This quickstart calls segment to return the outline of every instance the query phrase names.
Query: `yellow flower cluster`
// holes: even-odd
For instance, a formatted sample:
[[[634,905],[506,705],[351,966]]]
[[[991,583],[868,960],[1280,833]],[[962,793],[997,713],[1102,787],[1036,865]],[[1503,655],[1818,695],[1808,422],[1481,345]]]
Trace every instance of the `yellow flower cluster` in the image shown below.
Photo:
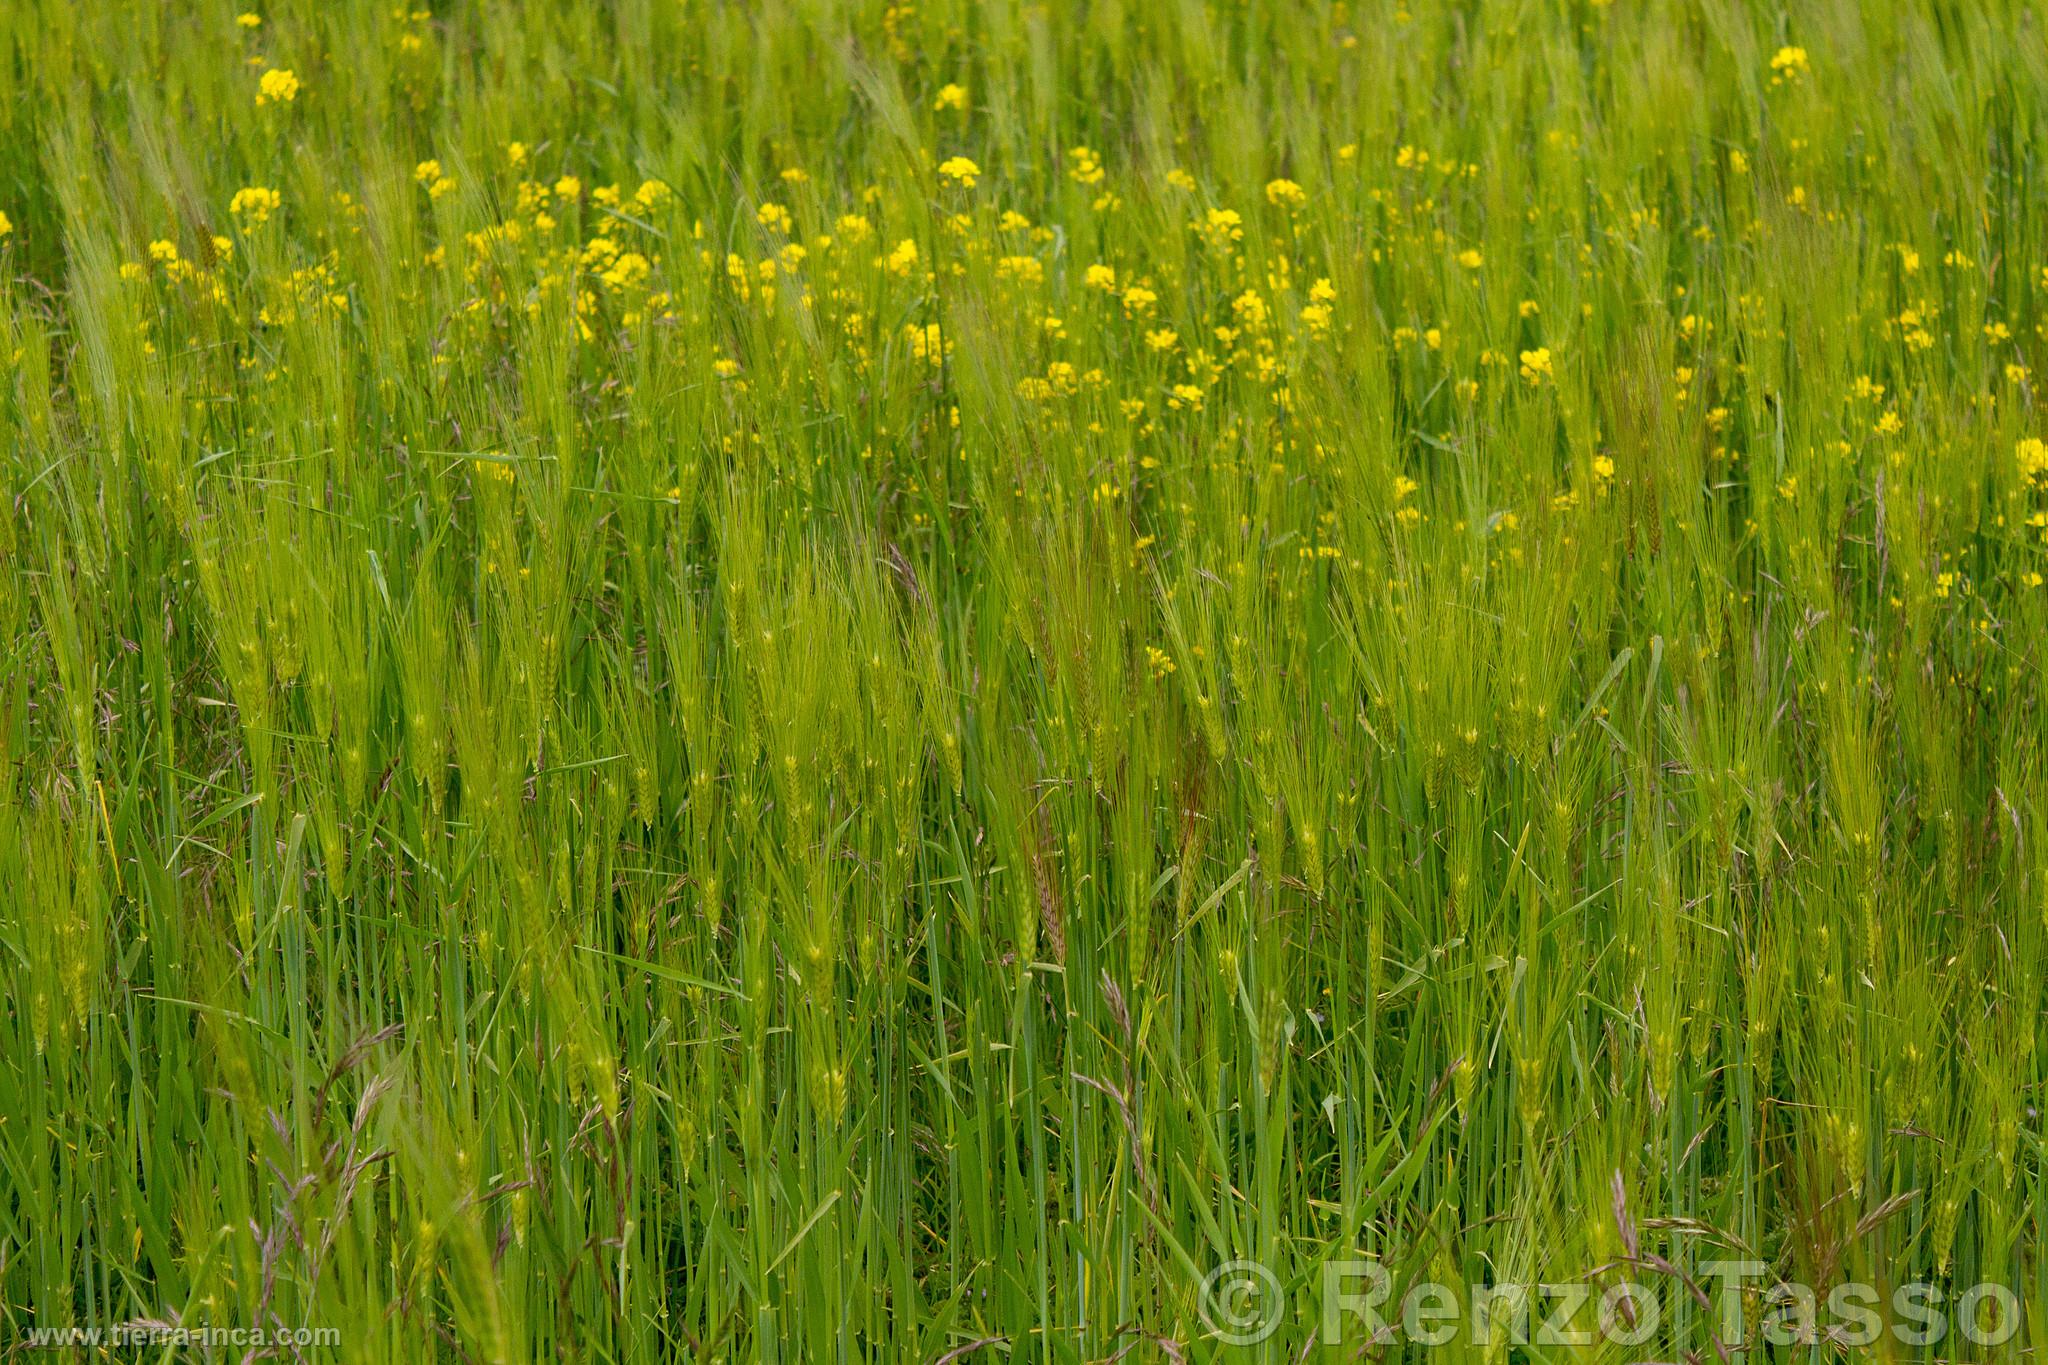
[[[417,163],[413,175],[414,181],[424,189],[431,200],[438,200],[455,188],[455,181],[446,174],[439,159],[428,159]]]
[[[259,226],[267,222],[273,214],[281,207],[282,199],[278,191],[271,188],[252,186],[237,191],[230,203],[230,213],[249,226]]]
[[[260,106],[293,102],[301,91],[301,84],[293,71],[289,69],[271,68],[263,72],[259,79],[256,102]]]

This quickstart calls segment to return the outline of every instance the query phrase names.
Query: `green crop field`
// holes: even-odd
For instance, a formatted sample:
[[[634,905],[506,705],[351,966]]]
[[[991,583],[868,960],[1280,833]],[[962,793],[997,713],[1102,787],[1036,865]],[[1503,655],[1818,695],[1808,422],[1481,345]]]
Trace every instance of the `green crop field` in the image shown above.
[[[1920,1362],[2048,1357],[2043,1130],[2048,927],[2048,12],[2024,0],[422,0],[426,3],[5,0],[0,48],[0,1357],[134,1361],[653,1362]]]

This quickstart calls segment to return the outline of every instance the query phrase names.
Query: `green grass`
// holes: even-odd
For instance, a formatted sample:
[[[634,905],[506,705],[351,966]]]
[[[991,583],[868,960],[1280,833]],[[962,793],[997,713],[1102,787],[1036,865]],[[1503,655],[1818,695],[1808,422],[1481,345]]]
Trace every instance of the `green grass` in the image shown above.
[[[342,1361],[1716,1360],[1686,1280],[1739,1255],[1811,1285],[2005,1282],[2029,1314],[2011,1345],[1881,1343],[1860,1360],[2015,1359],[2048,1341],[2040,1105],[2048,895],[2047,432],[2035,385],[2048,363],[2048,26],[2020,0],[1500,0],[1351,6],[1307,0],[463,3],[427,10],[283,0],[240,25],[231,6],[16,0],[0,8],[0,1347],[55,1326],[332,1326]],[[1316,1344],[1322,1266],[1365,1253],[1406,1284],[1638,1278],[1664,1298],[1660,1337],[1635,1348]],[[1276,1336],[1226,1349],[1201,1318],[1202,1277],[1234,1257],[1269,1265],[1290,1293]],[[1749,1361],[1848,1358],[1750,1341]]]

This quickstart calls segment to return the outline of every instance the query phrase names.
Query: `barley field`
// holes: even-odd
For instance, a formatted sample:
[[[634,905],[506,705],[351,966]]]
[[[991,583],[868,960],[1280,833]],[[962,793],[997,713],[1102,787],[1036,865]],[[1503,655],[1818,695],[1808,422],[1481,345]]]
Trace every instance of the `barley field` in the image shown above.
[[[2023,0],[753,0],[178,3],[9,0],[0,37],[0,1355],[103,1360],[942,1362],[2022,1360],[2048,1353],[2041,1041],[2048,961],[2048,412],[2048,14]],[[1542,1283],[1568,1332],[1476,1306]]]

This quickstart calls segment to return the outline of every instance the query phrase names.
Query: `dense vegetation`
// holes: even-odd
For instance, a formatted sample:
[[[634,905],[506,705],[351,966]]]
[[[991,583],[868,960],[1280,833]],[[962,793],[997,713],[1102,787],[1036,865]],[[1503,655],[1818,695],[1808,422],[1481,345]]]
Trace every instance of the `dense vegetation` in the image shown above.
[[[2005,1348],[1879,1343],[1881,1358],[2011,1357],[2043,1340],[2041,1024],[2048,927],[2048,449],[2037,387],[2048,359],[2048,31],[2020,0],[1411,0],[503,2],[217,5],[10,0],[0,36],[0,1332],[133,1322],[338,1328],[309,1358],[409,1361],[1394,1359],[1414,1343],[1317,1342],[1321,1266],[1363,1253],[1409,1281],[1641,1280],[1664,1300],[1656,1341],[1550,1349],[1460,1338],[1444,1360],[1713,1359],[1704,1264],[1752,1256],[1789,1281],[2011,1285],[2030,1319]],[[1289,1305],[1264,1344],[1226,1348],[1201,1293],[1212,1267],[1246,1257],[1272,1269]]]

